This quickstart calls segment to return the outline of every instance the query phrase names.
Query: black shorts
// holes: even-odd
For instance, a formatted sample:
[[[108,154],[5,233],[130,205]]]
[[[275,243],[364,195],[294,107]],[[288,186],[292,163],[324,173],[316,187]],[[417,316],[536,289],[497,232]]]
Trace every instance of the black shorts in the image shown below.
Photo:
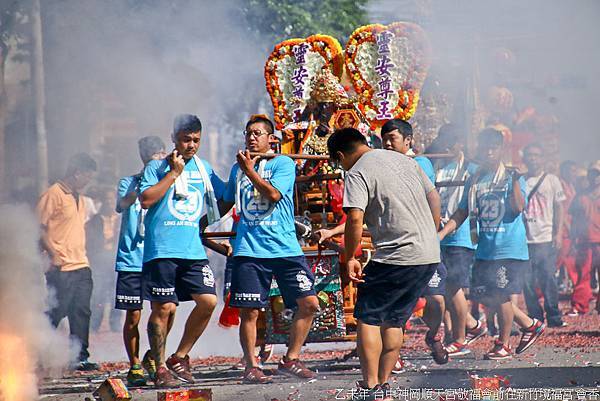
[[[435,273],[438,263],[425,265],[399,266],[370,261],[364,269],[365,282],[358,285],[357,299],[354,310],[354,317],[362,322],[370,325],[379,326],[386,324],[393,327],[403,327],[411,315],[419,297],[421,297],[431,278]]]
[[[143,309],[142,286],[142,272],[118,272],[116,287],[115,306],[116,309],[125,310],[139,310]]]
[[[314,288],[315,277],[313,273],[308,266],[304,256],[273,258],[257,258],[241,256],[234,258],[234,265],[232,271],[230,306],[241,308],[264,308],[268,306],[268,298],[273,277],[275,277],[286,307],[291,308],[295,307],[297,299],[316,294]]]
[[[433,275],[429,281],[424,291],[422,296],[430,296],[439,295],[444,296],[446,292],[447,275],[447,271],[446,267],[443,263],[439,263]]]
[[[233,267],[235,263],[233,257],[227,257],[225,266],[224,275],[223,298],[225,300],[230,291],[232,275]]]
[[[445,246],[441,248],[442,260],[447,269],[447,285],[452,288],[469,288],[470,284],[470,271],[473,264],[475,251],[466,247],[451,246],[447,247]]]
[[[475,300],[482,301],[490,297],[498,296],[507,299],[512,295],[521,293],[523,283],[522,278],[529,269],[529,260],[502,259],[500,260],[475,260],[473,267],[471,282],[470,298]]]
[[[153,302],[167,303],[169,302],[177,304],[180,302],[193,300],[192,295],[207,294],[211,294],[216,295],[215,282],[213,273],[208,263],[208,260],[199,260],[167,258],[149,260],[143,264],[143,282],[142,289],[143,299]]]

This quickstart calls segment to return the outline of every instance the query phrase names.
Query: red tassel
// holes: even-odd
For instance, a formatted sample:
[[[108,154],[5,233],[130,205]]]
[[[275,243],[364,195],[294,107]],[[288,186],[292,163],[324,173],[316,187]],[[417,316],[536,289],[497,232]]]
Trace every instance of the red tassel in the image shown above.
[[[225,304],[219,318],[219,325],[224,328],[229,328],[239,326],[240,323],[239,310],[238,308],[234,308],[229,306],[230,302],[230,294],[228,294],[226,299]]]

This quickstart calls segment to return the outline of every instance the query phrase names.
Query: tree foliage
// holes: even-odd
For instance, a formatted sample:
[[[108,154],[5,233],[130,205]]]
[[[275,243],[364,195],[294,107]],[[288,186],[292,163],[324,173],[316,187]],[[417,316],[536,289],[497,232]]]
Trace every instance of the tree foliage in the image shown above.
[[[360,26],[368,23],[368,16],[366,10],[366,6],[369,0],[242,0],[241,10],[249,31],[258,36],[265,37],[273,43],[296,37],[306,37],[316,33],[330,35],[338,39],[343,46],[353,30]]]

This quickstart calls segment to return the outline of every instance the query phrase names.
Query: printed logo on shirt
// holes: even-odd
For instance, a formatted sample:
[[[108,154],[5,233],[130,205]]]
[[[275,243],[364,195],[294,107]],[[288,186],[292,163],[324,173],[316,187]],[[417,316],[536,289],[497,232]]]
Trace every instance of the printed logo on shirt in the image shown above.
[[[117,302],[122,303],[141,303],[142,301],[141,297],[139,296],[135,296],[121,295],[117,294],[116,296]]]
[[[210,267],[208,266],[203,266],[202,270],[203,276],[203,282],[205,286],[210,287],[214,287],[214,276],[212,271]]]
[[[480,222],[481,225],[480,230],[483,232],[501,232],[505,230],[501,225],[506,211],[503,193],[489,192],[481,196],[478,202]]]
[[[307,276],[306,272],[302,271],[297,273],[296,278],[297,281],[299,285],[300,290],[304,292],[307,291],[311,290],[313,284],[311,279]]]
[[[188,185],[188,196],[184,199],[176,199],[173,195],[173,188],[168,194],[168,208],[170,213],[176,218],[181,221],[196,221],[201,215],[203,208],[203,194],[195,187],[191,185]]]
[[[241,187],[241,202],[242,212],[245,219],[248,222],[252,225],[259,224],[257,221],[267,219],[272,214],[275,208],[275,203],[270,202],[269,200],[262,196],[255,198],[254,189],[250,181],[246,177],[242,180]],[[271,173],[268,171],[264,173]]]

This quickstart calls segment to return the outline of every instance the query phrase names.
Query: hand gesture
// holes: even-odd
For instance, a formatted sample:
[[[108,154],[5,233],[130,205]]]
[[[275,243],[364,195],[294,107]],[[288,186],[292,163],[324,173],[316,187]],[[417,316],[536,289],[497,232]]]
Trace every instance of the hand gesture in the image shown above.
[[[352,258],[347,263],[348,273],[350,281],[354,283],[364,283],[363,274],[363,270],[361,262],[356,259]]]
[[[254,170],[255,165],[259,158],[258,156],[253,158],[250,155],[249,149],[244,151],[239,151],[236,157],[238,164],[240,168],[247,176],[249,172]]]
[[[333,235],[332,230],[326,229],[320,229],[316,231],[313,233],[319,237],[319,243],[323,243],[326,240],[330,239]]]
[[[182,156],[178,154],[177,150],[174,150],[168,157],[167,159],[171,170],[176,177],[178,177],[183,171],[185,166],[185,162]]]

